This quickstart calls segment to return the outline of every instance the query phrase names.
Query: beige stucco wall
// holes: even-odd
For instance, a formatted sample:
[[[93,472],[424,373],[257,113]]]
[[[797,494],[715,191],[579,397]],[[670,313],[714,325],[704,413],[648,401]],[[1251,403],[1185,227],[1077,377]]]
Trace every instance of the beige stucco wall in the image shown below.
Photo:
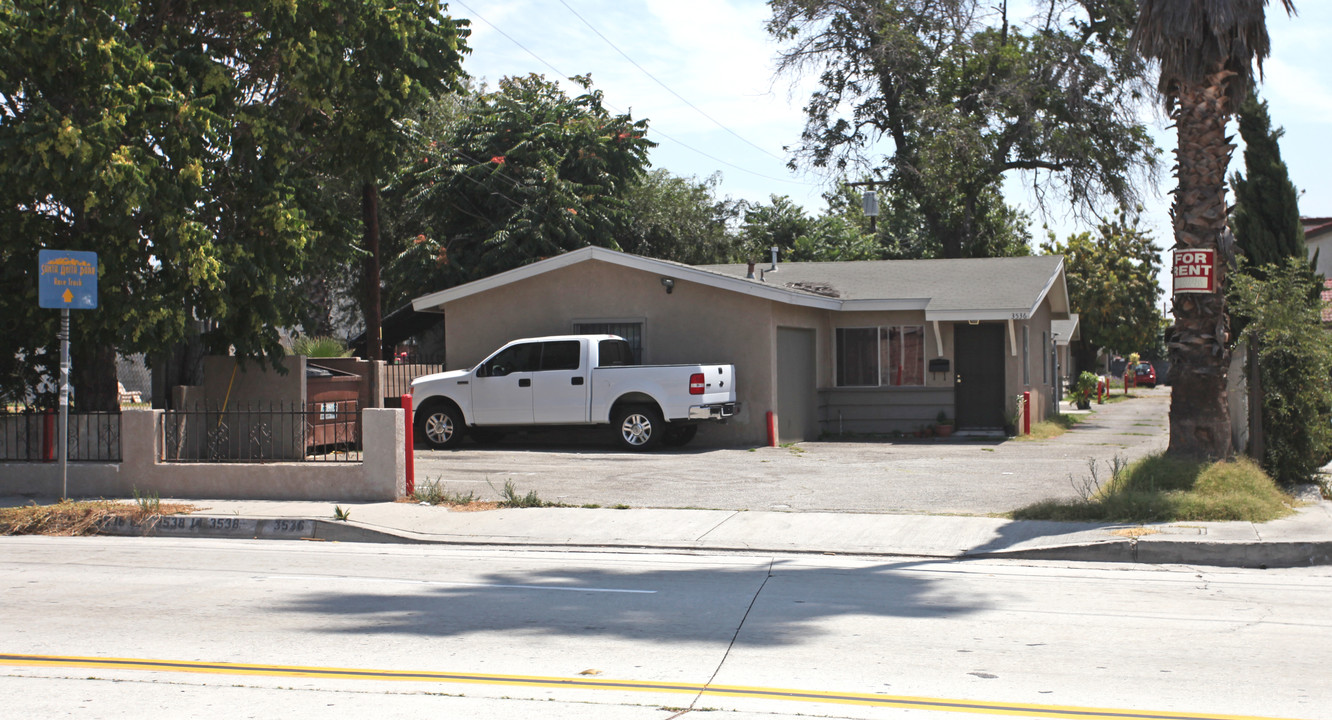
[[[911,311],[847,312],[832,314],[826,343],[828,358],[828,371],[821,381],[820,410],[826,432],[833,434],[846,433],[867,433],[910,432],[935,422],[941,410],[950,418],[955,417],[953,389],[954,376],[953,323],[939,322],[937,336],[934,323],[926,321],[924,310]],[[837,388],[835,384],[834,361],[835,347],[834,329],[839,328],[917,325],[925,328],[925,386],[862,388]],[[949,372],[928,372],[929,361],[938,358],[949,359]]]
[[[572,333],[576,322],[643,322],[643,363],[731,363],[737,367],[737,391],[743,410],[725,425],[706,425],[695,443],[714,446],[767,443],[766,415],[777,407],[776,337],[779,326],[815,330],[820,417],[826,433],[846,428],[836,411],[849,393],[834,387],[834,328],[921,324],[926,330],[926,359],[949,358],[950,372],[926,374],[926,388],[875,388],[872,398],[850,398],[852,404],[910,405],[903,419],[900,411],[881,413],[887,423],[864,425],[857,432],[882,432],[892,429],[909,430],[934,421],[939,409],[953,418],[954,348],[953,323],[941,322],[936,336],[934,324],[925,320],[925,311],[835,312],[773,302],[685,280],[667,272],[655,273],[589,260],[456,300],[446,305],[447,369],[470,368],[504,344],[518,338]],[[1009,402],[1024,390],[1033,392],[1033,422],[1044,418],[1051,382],[1041,383],[1040,332],[1049,332],[1050,314],[1048,299],[1030,320],[1013,322],[1018,334],[1018,355],[1013,357],[1005,330],[1006,396]],[[1032,327],[1032,384],[1022,384],[1020,332],[1024,323]],[[673,292],[667,295],[660,278],[670,276],[676,281]]]
[[[1042,383],[1042,362],[1049,363],[1048,356],[1042,356],[1041,341],[1044,332],[1048,343],[1051,336],[1051,315],[1050,302],[1047,296],[1028,320],[1013,320],[1011,329],[1012,337],[1006,323],[1004,352],[1006,360],[1006,410],[1015,410],[1016,398],[1024,392],[1031,392],[1031,420],[1033,424],[1044,420],[1050,412],[1053,394],[1053,382],[1048,370]],[[1029,382],[1024,383],[1023,368],[1023,327],[1028,328],[1030,340],[1028,362],[1030,371]],[[1017,355],[1012,354],[1013,340],[1016,345]]]
[[[204,370],[203,401],[208,407],[262,406],[303,407],[305,402],[305,356],[288,356],[276,359],[287,371],[284,375],[256,361],[244,361],[228,356],[208,356],[203,359]]]
[[[451,302],[446,307],[447,369],[470,368],[502,345],[518,338],[572,333],[577,322],[631,321],[643,323],[643,360],[644,364],[721,363],[736,365],[739,413],[724,424],[707,423],[698,434],[695,445],[714,446],[762,443],[766,437],[765,418],[776,397],[773,372],[775,337],[774,303],[674,277],[675,289],[668,295],[661,283],[662,275],[591,260]]]
[[[364,446],[361,463],[292,462],[259,464],[243,463],[161,463],[160,410],[125,410],[122,414],[120,463],[69,462],[67,470],[69,497],[128,497],[135,491],[158,494],[162,497],[187,498],[359,501],[392,501],[405,491],[405,422],[402,409],[366,409],[362,419]],[[60,496],[62,489],[62,477],[57,463],[0,463],[0,495],[26,495]]]

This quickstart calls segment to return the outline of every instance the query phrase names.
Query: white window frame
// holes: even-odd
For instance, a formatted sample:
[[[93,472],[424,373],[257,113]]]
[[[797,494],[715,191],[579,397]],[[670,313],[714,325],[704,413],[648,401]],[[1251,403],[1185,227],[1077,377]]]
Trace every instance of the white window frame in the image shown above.
[[[833,332],[834,352],[834,386],[841,388],[876,388],[880,387],[901,388],[920,388],[928,386],[928,341],[925,323],[902,323],[885,325],[836,327]],[[888,344],[887,335],[893,329],[899,330],[899,338],[904,335],[900,332],[907,327],[920,329],[921,345],[920,384],[893,385],[889,376],[886,383],[883,369],[884,346]],[[840,384],[840,371],[842,367],[842,359],[837,350],[839,345],[838,337],[841,332],[848,330],[874,331],[874,338],[876,383],[871,385],[858,385]]]
[[[1030,330],[1029,326],[1024,324],[1022,328],[1022,359],[1023,385],[1029,387],[1031,384],[1031,377],[1029,360],[1030,354]]]
[[[834,328],[833,336],[834,342],[834,386],[845,388],[873,388],[882,386],[881,367],[882,361],[880,349],[880,326],[848,326]],[[873,346],[874,344],[876,383],[871,385],[860,385],[840,384],[840,371],[842,367],[842,359],[837,351],[839,344],[838,337],[841,332],[848,330],[873,331],[874,335]]]

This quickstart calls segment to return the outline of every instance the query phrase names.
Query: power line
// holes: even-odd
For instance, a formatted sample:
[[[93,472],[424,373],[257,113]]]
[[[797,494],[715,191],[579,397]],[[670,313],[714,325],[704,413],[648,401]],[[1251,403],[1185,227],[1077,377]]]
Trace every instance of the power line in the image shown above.
[[[737,133],[699,108],[655,76],[626,53],[587,20],[564,0],[559,0],[559,2],[598,36],[635,67],[648,77],[688,106],[736,138],[773,158],[784,162],[785,159],[774,154]]]
[[[801,181],[775,177],[751,170],[721,159],[667,134],[656,128],[650,128],[650,131],[695,153],[723,165],[759,178],[789,184],[811,187],[809,183]],[[464,8],[476,18],[480,20],[528,54],[550,69],[558,76],[564,78],[571,77],[491,22],[460,0],[453,0],[454,3]],[[606,101],[607,106],[618,112],[625,111]],[[748,140],[741,139],[750,144]],[[757,148],[766,153],[762,148]]]

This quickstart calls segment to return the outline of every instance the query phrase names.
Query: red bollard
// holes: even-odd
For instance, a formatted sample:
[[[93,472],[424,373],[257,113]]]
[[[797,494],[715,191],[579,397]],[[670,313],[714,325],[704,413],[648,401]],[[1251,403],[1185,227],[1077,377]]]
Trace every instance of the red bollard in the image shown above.
[[[48,410],[44,413],[43,420],[42,449],[42,460],[45,462],[53,462],[55,459],[55,449],[57,441],[56,424],[56,416],[54,411]]]
[[[414,495],[414,442],[412,400],[412,394],[403,394],[401,398],[401,405],[404,410],[405,426],[405,492],[408,497]]]
[[[778,447],[777,421],[776,414],[769,410],[767,413],[768,437],[768,447]]]
[[[1023,396],[1023,423],[1024,425],[1023,434],[1028,436],[1031,432],[1031,414],[1030,410],[1031,404],[1030,391],[1024,391]]]

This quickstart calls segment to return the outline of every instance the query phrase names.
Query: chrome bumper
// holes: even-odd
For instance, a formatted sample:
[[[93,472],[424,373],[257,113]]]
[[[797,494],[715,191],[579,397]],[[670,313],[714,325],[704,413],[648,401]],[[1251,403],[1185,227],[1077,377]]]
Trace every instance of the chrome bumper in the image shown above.
[[[728,418],[734,415],[738,411],[740,403],[736,402],[711,405],[690,406],[688,416],[688,420],[718,420]]]

